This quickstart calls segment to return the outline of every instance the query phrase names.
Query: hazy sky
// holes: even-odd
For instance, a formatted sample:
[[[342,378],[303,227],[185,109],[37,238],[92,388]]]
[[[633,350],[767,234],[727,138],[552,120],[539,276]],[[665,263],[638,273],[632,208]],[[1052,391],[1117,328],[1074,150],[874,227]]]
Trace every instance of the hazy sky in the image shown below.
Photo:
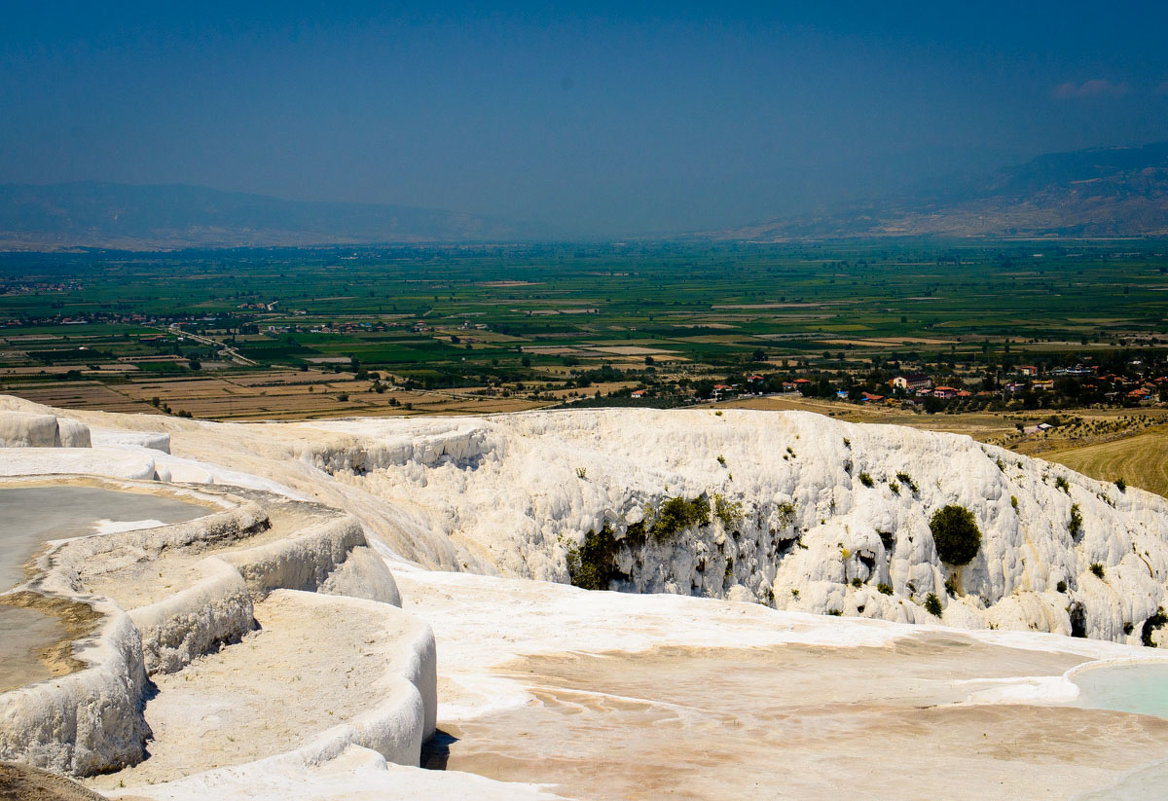
[[[512,5],[254,2],[179,4],[6,1],[0,32],[0,183],[48,183],[81,180],[194,184],[294,198],[399,203],[551,222],[567,232],[611,235],[699,229],[750,222],[835,200],[881,194],[917,178],[1017,162],[1042,152],[1168,140],[1168,4],[1043,2],[714,3]]]

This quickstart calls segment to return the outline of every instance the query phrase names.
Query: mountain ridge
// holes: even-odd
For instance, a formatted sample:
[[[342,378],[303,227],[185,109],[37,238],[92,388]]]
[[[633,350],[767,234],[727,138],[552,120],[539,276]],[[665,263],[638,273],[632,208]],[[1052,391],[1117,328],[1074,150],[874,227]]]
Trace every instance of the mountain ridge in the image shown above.
[[[287,200],[264,195],[219,190],[184,184],[137,185],[89,182],[42,185],[20,184],[0,185],[0,250],[57,250],[87,248],[139,250],[168,250],[192,247],[289,246],[401,243],[448,243],[547,238],[548,231],[545,226],[507,221],[473,214],[399,205]]]
[[[839,205],[822,213],[768,219],[738,227],[696,234],[700,239],[775,242],[820,239],[907,237],[1000,238],[1112,238],[1168,236],[1168,141],[1133,147],[1096,148],[1037,156],[1030,161],[981,176],[966,176],[939,181],[899,195]]]
[[[0,251],[53,251],[83,249],[176,250],[188,248],[281,247],[374,244],[452,244],[553,240],[565,238],[550,226],[453,211],[386,204],[295,200],[181,184],[132,185],[115,183],[79,182],[45,185],[21,184],[0,185]],[[819,212],[769,218],[739,226],[695,232],[677,239],[771,243],[811,240],[904,238],[1071,239],[1147,238],[1168,236],[1168,141],[1132,147],[1106,147],[1040,155],[1024,163],[979,175],[953,176],[924,183],[898,194],[839,204]]]

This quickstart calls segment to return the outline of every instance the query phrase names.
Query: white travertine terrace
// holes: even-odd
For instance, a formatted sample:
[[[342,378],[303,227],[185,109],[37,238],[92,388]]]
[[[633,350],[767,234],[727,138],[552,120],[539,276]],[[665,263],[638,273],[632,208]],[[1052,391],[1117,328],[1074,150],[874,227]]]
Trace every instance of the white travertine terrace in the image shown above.
[[[1077,694],[1067,676],[1087,662],[1155,657],[1140,638],[1161,639],[1152,616],[1168,603],[1168,504],[1156,495],[1097,482],[1060,467],[952,435],[850,424],[802,413],[618,410],[483,417],[316,421],[284,424],[221,424],[164,417],[58,411],[0,397],[0,476],[93,482],[202,499],[210,513],[189,523],[54,542],[18,591],[81,604],[99,615],[70,651],[80,669],[0,696],[0,755],[74,774],[119,769],[87,780],[92,788],[125,798],[478,798],[627,797],[633,785],[666,795],[689,770],[694,798],[757,794],[751,759],[781,771],[795,798],[831,798],[864,781],[873,798],[1058,798],[1107,785],[1149,761],[1127,743],[1168,749],[1168,722],[1064,706]],[[950,503],[969,508],[983,533],[978,555],[957,569],[939,560],[927,522],[933,511]],[[704,496],[740,512],[659,540],[628,535],[669,498]],[[567,588],[569,553],[605,527],[617,541],[613,594]],[[422,742],[436,727],[460,733],[449,766],[491,777],[417,770]],[[888,770],[863,760],[863,742],[917,749],[915,736],[939,744]],[[712,768],[685,748],[717,739],[747,755],[738,770]],[[976,747],[1005,724],[1029,738],[1025,754]],[[734,684],[734,669],[756,677],[771,664],[800,689]],[[797,767],[825,760],[841,767],[808,775]],[[711,661],[737,667],[696,679]],[[944,607],[940,619],[923,608],[930,594]],[[663,672],[637,685],[644,664]],[[914,771],[929,781],[892,784]]]
[[[41,414],[17,411],[0,411],[0,448],[27,447],[90,447],[90,433],[88,427],[67,418],[61,418],[51,414]]]
[[[256,641],[258,607],[280,592],[282,605],[309,609],[289,636],[329,642],[330,632],[314,632],[315,621],[330,615],[342,620],[355,616],[380,620],[370,644],[381,659],[372,676],[381,688],[377,704],[353,710],[351,719],[301,729],[301,752],[317,760],[354,745],[371,749],[390,761],[416,765],[423,741],[435,726],[435,648],[427,625],[402,611],[396,585],[382,560],[373,558],[360,526],[352,517],[312,504],[271,498],[258,491],[246,498],[210,489],[175,491],[211,506],[207,515],[185,523],[53,542],[37,559],[27,581],[4,595],[51,614],[64,603],[83,610],[96,621],[71,644],[73,666],[52,679],[0,694],[0,759],[18,761],[66,774],[83,775],[135,766],[147,756],[150,682],[190,669],[192,663],[228,653],[243,654],[244,641]],[[272,656],[297,671],[311,667],[295,650]],[[242,667],[260,675],[272,665],[254,659]],[[106,481],[106,485],[133,491],[148,489],[141,484]]]
[[[760,602],[780,608],[915,622],[933,621],[921,606],[930,593],[939,597],[949,626],[1072,633],[1072,610],[1087,637],[1138,644],[1144,622],[1168,602],[1168,501],[1136,488],[1120,489],[1055,465],[975,442],[966,437],[897,427],[848,424],[808,413],[614,410],[595,412],[540,412],[485,418],[354,420],[259,426],[200,425],[171,432],[177,450],[217,459],[350,509],[394,552],[425,565],[567,582],[566,554],[589,533],[608,525],[617,539],[667,497],[721,494],[727,502],[741,504],[742,521],[690,529],[672,541],[621,550],[619,590],[691,594]],[[975,514],[984,542],[974,562],[957,569],[942,564],[927,524],[933,511],[949,503],[965,506]],[[247,451],[229,443],[225,434],[264,445]],[[1081,534],[1071,536],[1072,506],[1081,517]],[[954,595],[943,586],[950,577],[958,586]],[[907,474],[915,490],[896,477]]]

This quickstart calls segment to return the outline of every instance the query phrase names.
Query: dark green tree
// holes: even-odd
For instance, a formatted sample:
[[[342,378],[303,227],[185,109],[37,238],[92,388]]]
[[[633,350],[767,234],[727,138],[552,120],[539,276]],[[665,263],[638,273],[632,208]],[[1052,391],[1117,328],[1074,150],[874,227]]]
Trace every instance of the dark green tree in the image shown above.
[[[981,534],[973,514],[967,508],[957,505],[948,505],[934,512],[929,524],[938,555],[945,563],[956,566],[966,565],[977,555],[981,542]]]

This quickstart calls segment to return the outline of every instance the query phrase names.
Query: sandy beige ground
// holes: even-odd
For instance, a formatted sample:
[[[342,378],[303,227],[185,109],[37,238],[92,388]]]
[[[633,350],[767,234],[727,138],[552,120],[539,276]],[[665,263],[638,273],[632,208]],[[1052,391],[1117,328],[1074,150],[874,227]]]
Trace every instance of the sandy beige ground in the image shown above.
[[[1067,799],[1080,788],[1106,784],[1120,772],[1168,753],[1168,722],[1159,719],[1064,707],[960,705],[972,687],[954,682],[977,676],[1056,672],[1080,660],[1072,656],[992,649],[943,635],[886,649],[837,649],[788,646],[748,651],[729,649],[665,649],[646,654],[570,655],[522,660],[508,666],[505,673],[531,686],[535,701],[523,709],[447,727],[460,740],[452,745],[448,767],[509,781],[550,782],[561,795],[593,799],[718,798],[751,797],[802,799]]]
[[[384,698],[385,650],[393,644],[395,632],[386,630],[385,620],[357,618],[345,605],[322,603],[316,595],[279,590],[254,609],[260,629],[218,652],[200,658],[179,673],[154,676],[158,694],[147,704],[146,717],[155,735],[147,761],[121,772],[86,780],[92,788],[102,790],[168,781],[220,766],[239,764],[297,748],[316,734],[373,707]]]
[[[1065,671],[1094,657],[1121,653],[1117,646],[1031,634],[1010,638],[921,627],[910,629],[838,619],[786,616],[750,606],[654,596],[631,597],[480,578],[399,573],[408,608],[429,618],[441,642],[456,643],[441,669],[439,728],[451,736],[447,767],[512,782],[546,783],[559,795],[582,799],[886,799],[890,801],[1068,799],[1079,792],[1111,784],[1128,770],[1168,757],[1168,720],[1059,705],[997,705],[969,703],[971,697],[1038,676],[1057,684]],[[472,620],[491,603],[506,605],[506,618]],[[606,640],[620,644],[620,650],[595,647]]]
[[[0,799],[17,799],[21,801],[102,801],[103,797],[69,779],[24,765],[9,763],[0,763]]]

